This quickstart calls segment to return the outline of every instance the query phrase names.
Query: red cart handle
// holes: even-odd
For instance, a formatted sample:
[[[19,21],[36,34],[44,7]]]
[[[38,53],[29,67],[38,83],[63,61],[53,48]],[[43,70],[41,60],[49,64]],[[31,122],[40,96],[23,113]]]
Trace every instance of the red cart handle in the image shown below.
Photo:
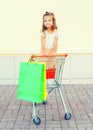
[[[48,55],[36,54],[34,55],[33,53],[31,56],[32,62],[35,57],[67,57],[69,55],[66,53],[56,53],[58,54]]]

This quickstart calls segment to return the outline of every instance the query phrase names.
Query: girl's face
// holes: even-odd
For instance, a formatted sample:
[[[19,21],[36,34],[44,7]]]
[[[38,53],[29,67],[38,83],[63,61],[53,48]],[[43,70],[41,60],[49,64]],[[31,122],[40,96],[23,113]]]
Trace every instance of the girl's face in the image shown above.
[[[51,28],[53,24],[53,21],[52,16],[48,15],[46,16],[44,16],[44,26],[47,28]]]

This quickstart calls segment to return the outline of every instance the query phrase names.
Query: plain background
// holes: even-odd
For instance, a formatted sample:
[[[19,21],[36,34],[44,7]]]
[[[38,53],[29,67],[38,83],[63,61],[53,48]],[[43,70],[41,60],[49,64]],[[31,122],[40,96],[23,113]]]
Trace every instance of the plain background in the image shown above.
[[[93,51],[93,0],[57,0],[45,0],[16,0],[1,0],[0,3],[0,53],[28,53],[35,52],[35,53],[40,51],[40,31],[42,24],[42,15],[47,11],[53,12],[55,15],[57,22],[57,23],[59,30],[59,46],[58,50],[59,52],[78,53],[92,53]]]

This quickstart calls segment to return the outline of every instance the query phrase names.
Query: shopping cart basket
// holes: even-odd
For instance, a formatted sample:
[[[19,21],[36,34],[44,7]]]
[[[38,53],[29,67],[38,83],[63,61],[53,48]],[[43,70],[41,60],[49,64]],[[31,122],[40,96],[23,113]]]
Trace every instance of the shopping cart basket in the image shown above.
[[[65,59],[67,56],[67,54],[58,54],[50,56],[44,56],[37,54],[33,55],[31,55],[31,60],[34,60],[32,61],[36,60],[40,62],[43,62],[41,61],[45,62],[47,67],[46,66],[46,71],[47,85],[48,95],[53,89],[57,88],[58,90],[58,94],[59,92],[60,97],[64,110],[65,113],[64,116],[65,119],[68,120],[71,118],[71,113],[69,113],[66,107],[65,103],[61,89],[61,85],[63,70],[64,65],[65,61]],[[33,120],[34,124],[38,125],[39,123],[40,125],[41,120],[36,114],[35,110],[36,104],[37,103],[33,102]],[[47,100],[46,99],[43,103],[43,104],[47,104]]]

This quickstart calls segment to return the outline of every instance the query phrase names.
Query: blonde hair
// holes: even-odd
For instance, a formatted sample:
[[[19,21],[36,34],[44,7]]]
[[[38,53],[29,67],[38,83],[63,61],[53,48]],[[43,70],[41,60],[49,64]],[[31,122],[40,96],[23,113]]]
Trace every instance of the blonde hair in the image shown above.
[[[51,29],[53,30],[57,29],[56,20],[54,14],[49,12],[45,12],[45,15],[44,13],[43,17],[42,30],[43,33],[47,28],[44,26],[44,17],[50,15],[48,16],[52,16],[53,24]]]

